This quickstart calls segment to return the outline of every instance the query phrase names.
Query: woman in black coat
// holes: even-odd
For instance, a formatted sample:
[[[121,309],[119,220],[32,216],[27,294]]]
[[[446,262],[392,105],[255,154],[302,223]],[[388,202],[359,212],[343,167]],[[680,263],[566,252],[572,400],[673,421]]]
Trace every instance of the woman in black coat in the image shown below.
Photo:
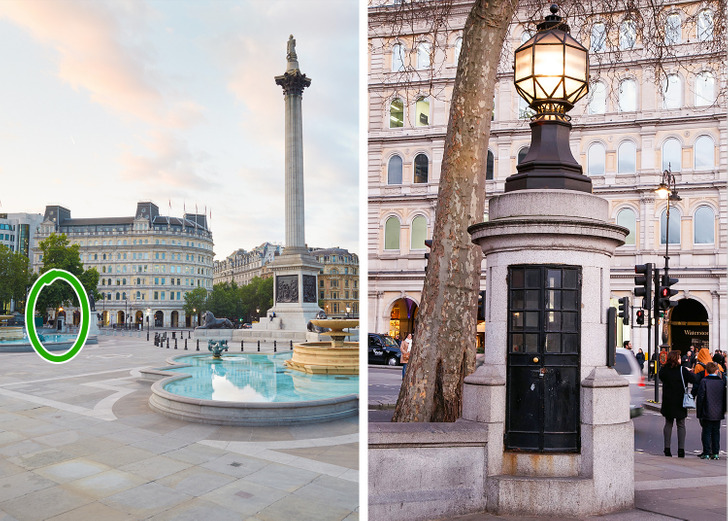
[[[664,438],[664,453],[668,458],[672,456],[670,447],[673,422],[677,423],[678,451],[678,457],[684,457],[685,435],[686,437],[685,420],[688,411],[683,406],[683,400],[685,389],[683,382],[687,385],[696,381],[695,375],[686,368],[681,365],[681,353],[677,350],[673,350],[668,353],[666,364],[659,370],[659,378],[663,385],[663,391],[661,413],[665,418],[665,425],[663,430]]]

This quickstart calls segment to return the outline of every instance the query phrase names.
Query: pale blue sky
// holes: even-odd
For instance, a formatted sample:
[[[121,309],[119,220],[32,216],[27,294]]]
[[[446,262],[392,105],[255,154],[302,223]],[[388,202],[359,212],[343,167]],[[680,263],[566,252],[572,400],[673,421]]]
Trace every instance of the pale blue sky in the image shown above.
[[[358,4],[357,0],[217,1],[52,0],[31,2],[6,0],[0,2],[0,42],[3,77],[0,88],[0,212],[42,212],[47,204],[62,204],[71,210],[73,217],[131,216],[139,200],[153,200],[163,213],[181,217],[185,203],[187,211],[210,209],[216,259],[221,260],[238,248],[249,249],[265,241],[284,243],[284,104],[282,90],[272,79],[285,71],[288,34],[295,34],[300,68],[313,82],[303,95],[306,218],[306,241],[310,246],[343,247],[358,253]]]

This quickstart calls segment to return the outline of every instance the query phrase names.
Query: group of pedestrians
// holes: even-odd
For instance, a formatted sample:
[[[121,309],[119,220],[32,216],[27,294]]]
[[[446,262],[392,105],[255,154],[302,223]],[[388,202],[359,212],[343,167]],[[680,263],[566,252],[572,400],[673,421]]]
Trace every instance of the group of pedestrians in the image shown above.
[[[684,363],[680,351],[673,350],[666,354],[665,361],[659,372],[659,378],[663,385],[661,413],[665,418],[664,435],[664,455],[671,458],[671,438],[674,423],[677,427],[678,457],[685,457],[685,439],[686,435],[685,422],[692,397],[695,403],[696,415],[700,422],[701,428],[702,453],[698,456],[702,459],[719,459],[720,445],[720,423],[725,418],[726,408],[726,383],[725,368],[713,360],[707,348],[702,348],[698,352],[691,370],[689,359]],[[692,384],[692,390],[688,392],[688,384]]]

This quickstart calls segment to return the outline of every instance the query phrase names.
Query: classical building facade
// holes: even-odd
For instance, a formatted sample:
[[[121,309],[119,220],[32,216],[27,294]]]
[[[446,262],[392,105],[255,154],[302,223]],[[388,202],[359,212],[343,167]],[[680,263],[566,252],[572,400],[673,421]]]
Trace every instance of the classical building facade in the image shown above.
[[[105,297],[96,303],[97,313],[102,314],[102,324],[108,326],[119,324],[144,324],[148,315],[150,325],[160,327],[181,327],[197,325],[194,317],[186,316],[183,309],[184,294],[198,287],[211,291],[213,278],[213,240],[205,215],[187,213],[181,218],[160,215],[158,206],[150,202],[139,202],[134,215],[126,217],[72,218],[70,210],[60,206],[47,206],[39,231],[33,243],[31,260],[34,271],[39,271],[43,261],[39,243],[54,233],[67,235],[70,244],[78,244],[84,269],[96,268],[100,276],[98,290]],[[77,323],[79,314],[75,312],[73,322]]]
[[[678,306],[670,310],[670,325],[662,332],[676,348],[684,348],[692,342],[709,344],[712,349],[728,346],[728,291],[726,274],[728,229],[726,178],[727,156],[725,81],[725,53],[711,52],[705,43],[713,39],[712,13],[697,3],[680,3],[665,12],[666,36],[681,59],[665,61],[666,78],[654,80],[658,71],[638,39],[629,19],[616,20],[597,16],[585,23],[583,44],[590,48],[591,74],[590,94],[571,111],[573,128],[570,139],[573,154],[592,181],[594,192],[609,201],[612,221],[630,229],[626,244],[616,249],[611,271],[612,299],[630,295],[634,308],[642,304],[633,297],[634,265],[651,262],[662,269],[666,250],[666,202],[654,194],[667,168],[674,174],[681,201],[671,201],[669,223],[670,277],[678,277]],[[426,247],[424,242],[432,233],[449,110],[464,22],[472,3],[458,0],[452,6],[449,22],[434,40],[424,26],[390,25],[392,5],[369,8],[369,77],[368,230],[370,330],[403,335],[412,331],[423,287]],[[516,164],[524,157],[530,142],[529,111],[513,87],[513,50],[529,38],[534,27],[512,24],[497,79],[486,174],[486,198],[503,192],[506,177],[516,172]],[[633,341],[635,348],[648,346],[646,328],[636,328],[633,321],[618,334]],[[622,61],[618,69],[609,64],[618,50]],[[485,288],[485,270],[481,272],[481,289]]]
[[[272,262],[276,256],[280,255],[283,246],[266,242],[250,251],[242,249],[238,249],[222,261],[214,261],[213,266],[213,284],[228,282],[235,282],[238,286],[247,285],[254,277],[267,278],[273,276],[268,266]]]
[[[350,316],[359,317],[359,260],[357,255],[341,248],[328,248],[326,249],[312,249],[311,254],[323,266],[318,277],[319,306],[325,311],[328,316],[342,316],[346,314],[348,308]]]

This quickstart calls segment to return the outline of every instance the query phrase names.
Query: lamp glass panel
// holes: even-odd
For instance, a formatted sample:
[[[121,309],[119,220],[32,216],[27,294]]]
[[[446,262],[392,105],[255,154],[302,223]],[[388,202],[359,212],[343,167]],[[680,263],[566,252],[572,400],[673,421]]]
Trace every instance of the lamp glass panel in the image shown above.
[[[534,65],[534,73],[537,77],[548,76],[556,76],[561,77],[564,73],[564,68],[563,47],[561,44],[555,45],[545,45],[537,44],[535,48]]]
[[[587,53],[580,49],[568,46],[566,47],[565,66],[565,75],[572,78],[586,82],[587,80],[587,64],[586,66]]]
[[[519,88],[523,90],[523,94],[529,99],[526,100],[530,103],[535,97],[535,86],[533,81],[530,77],[529,79],[518,82],[517,85]]]
[[[562,97],[556,95],[556,91],[562,80],[562,76],[543,76],[538,78],[538,85],[536,97],[537,99],[542,100],[557,97]]]
[[[515,53],[515,81],[518,82],[532,74],[532,52],[533,48],[530,46]]]

